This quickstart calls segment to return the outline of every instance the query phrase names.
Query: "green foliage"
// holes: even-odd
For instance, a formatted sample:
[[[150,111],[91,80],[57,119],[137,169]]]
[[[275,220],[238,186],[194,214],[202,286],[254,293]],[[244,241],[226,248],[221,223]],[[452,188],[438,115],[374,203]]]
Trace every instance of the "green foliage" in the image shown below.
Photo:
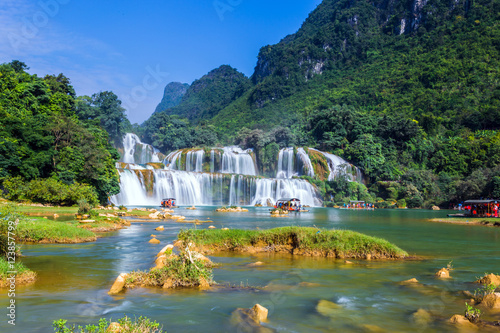
[[[177,255],[170,255],[164,260],[165,266],[158,269],[154,268],[148,272],[138,271],[130,273],[125,285],[129,287],[136,284],[147,286],[163,286],[168,280],[173,288],[180,287],[192,287],[209,284],[214,284],[213,279],[212,270],[213,264],[210,262],[206,262],[200,259],[196,258],[195,253],[189,253],[183,250]]]
[[[465,312],[465,316],[470,322],[474,323],[478,321],[481,315],[481,311],[479,309],[475,308],[471,305],[469,305],[466,301],[465,305],[466,307]]]
[[[142,316],[133,320],[126,316],[125,317],[118,319],[117,322],[120,326],[119,332],[124,333],[162,333],[163,331],[158,322],[152,321],[148,318]],[[55,333],[105,333],[110,331],[108,329],[113,321],[110,319],[100,318],[97,325],[93,324],[87,325],[85,327],[81,326],[76,327],[75,325],[70,326],[66,326],[67,320],[62,319],[54,320],[52,324]]]
[[[118,176],[113,165],[119,157],[115,149],[110,145],[107,132],[100,127],[104,126],[115,137],[121,135],[117,128],[125,123],[123,111],[119,106],[119,102],[114,94],[108,92],[97,94],[86,105],[84,97],[76,99],[74,90],[68,78],[61,74],[57,76],[49,75],[42,79],[24,72],[28,67],[23,63],[14,60],[11,64],[0,64],[0,181],[6,196],[14,201],[21,198],[30,181],[51,178],[58,180],[69,186],[78,183],[91,185],[97,193],[100,201],[105,203],[109,195],[116,194],[119,190]],[[36,193],[34,200],[48,202],[50,196],[32,184]],[[88,115],[78,119],[76,114],[81,115],[84,103],[87,107]],[[84,188],[85,196],[94,196]]]

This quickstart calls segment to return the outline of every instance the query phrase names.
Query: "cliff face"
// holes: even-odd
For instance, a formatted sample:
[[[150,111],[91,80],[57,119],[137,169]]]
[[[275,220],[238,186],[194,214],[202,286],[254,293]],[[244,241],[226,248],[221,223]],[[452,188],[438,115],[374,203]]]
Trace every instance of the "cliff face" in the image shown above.
[[[260,51],[257,64],[252,79],[255,84],[262,82],[266,78],[273,75],[300,84],[347,60],[355,58],[361,60],[365,57],[368,50],[376,48],[380,39],[396,35],[411,35],[424,32],[435,28],[443,21],[458,16],[465,16],[471,4],[470,0],[375,0],[371,1],[359,0],[324,0],[307,18],[298,32],[285,38],[277,44],[264,46]],[[278,92],[269,96],[270,99],[280,97]]]
[[[186,93],[189,87],[189,84],[177,82],[170,82],[165,88],[163,97],[161,101],[156,108],[154,112],[161,112],[169,108],[177,106],[181,101],[183,97]]]

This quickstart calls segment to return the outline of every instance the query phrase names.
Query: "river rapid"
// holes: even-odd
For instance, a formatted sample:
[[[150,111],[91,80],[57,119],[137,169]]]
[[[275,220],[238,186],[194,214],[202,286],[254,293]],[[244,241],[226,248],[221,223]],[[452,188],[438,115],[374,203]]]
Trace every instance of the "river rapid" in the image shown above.
[[[154,257],[163,246],[174,241],[180,229],[196,227],[192,224],[168,221],[146,222],[133,222],[129,228],[108,234],[92,243],[63,245],[22,245],[23,263],[39,274],[36,284],[16,287],[16,327],[9,326],[6,315],[0,324],[0,332],[53,332],[52,321],[63,318],[72,324],[83,325],[97,322],[100,317],[113,318],[146,316],[159,322],[167,332],[237,332],[237,328],[231,325],[231,313],[238,307],[248,308],[257,303],[269,308],[267,327],[283,332],[358,332],[375,325],[389,332],[431,332],[456,331],[444,322],[454,314],[463,314],[465,298],[459,295],[461,290],[474,291],[478,286],[467,283],[486,273],[500,273],[500,228],[427,222],[427,218],[446,217],[447,211],[403,210],[354,211],[328,208],[311,208],[309,212],[278,218],[271,217],[267,207],[249,207],[249,213],[215,213],[215,207],[200,207],[196,210],[176,209],[176,213],[191,219],[211,219],[213,223],[199,225],[195,228],[207,228],[210,224],[220,228],[262,229],[283,226],[312,226],[329,229],[349,229],[370,235],[384,238],[410,253],[425,258],[417,261],[375,261],[353,260],[354,264],[347,264],[339,259],[296,257],[284,255],[235,255],[227,254],[211,257],[214,262],[221,263],[221,267],[214,269],[214,280],[220,284],[258,288],[225,288],[214,291],[200,291],[191,289],[171,290],[137,288],[117,296],[110,296],[106,293],[119,273],[148,269],[153,266]],[[429,310],[436,319],[429,324],[414,322],[412,314],[419,309]],[[433,274],[451,261],[454,269],[449,280],[437,279]],[[321,299],[333,302],[342,307],[327,313],[316,308]],[[416,277],[423,285],[419,287],[401,286],[398,282]],[[6,292],[1,292],[0,300],[6,314],[9,300]],[[158,246],[147,242],[153,232],[161,242]],[[262,266],[250,267],[246,265],[258,261],[265,262]],[[166,229],[161,232],[153,230],[162,224]],[[486,316],[486,320],[500,319]]]

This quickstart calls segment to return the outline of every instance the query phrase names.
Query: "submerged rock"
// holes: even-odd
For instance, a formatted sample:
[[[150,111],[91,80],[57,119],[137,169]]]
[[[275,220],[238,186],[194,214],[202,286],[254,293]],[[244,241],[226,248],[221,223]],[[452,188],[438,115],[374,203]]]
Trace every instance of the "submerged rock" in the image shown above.
[[[427,327],[431,321],[432,320],[431,315],[429,312],[423,309],[419,309],[419,310],[412,314],[412,320],[415,324],[416,325],[423,328]]]
[[[362,332],[371,333],[384,333],[388,331],[376,325],[370,324],[364,324],[360,326],[360,328]]]
[[[337,314],[338,310],[342,308],[343,307],[333,302],[325,300],[320,300],[317,305],[316,307],[316,311],[322,315],[328,317],[330,317]]]
[[[126,273],[121,273],[116,279],[108,293],[110,295],[115,295],[121,292],[123,289],[125,285],[125,281],[128,276],[128,274]]]
[[[322,286],[318,283],[304,282],[300,282],[299,285],[301,287],[317,287]]]
[[[251,263],[246,266],[250,267],[255,267],[264,265],[264,263],[259,261],[257,262]]]
[[[398,284],[405,285],[413,284],[417,284],[420,282],[415,278],[413,278],[408,280],[402,281]]]
[[[443,268],[439,270],[435,275],[436,277],[441,278],[451,278],[450,274],[449,273],[449,269],[445,268]]]

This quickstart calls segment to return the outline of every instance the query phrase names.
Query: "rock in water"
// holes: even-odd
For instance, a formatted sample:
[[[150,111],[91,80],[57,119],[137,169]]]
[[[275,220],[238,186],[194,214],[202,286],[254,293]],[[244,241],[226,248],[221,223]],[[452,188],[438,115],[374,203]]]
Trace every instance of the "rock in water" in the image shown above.
[[[119,293],[123,290],[125,283],[125,281],[128,276],[128,274],[126,273],[121,273],[116,279],[108,293],[110,295],[115,295]]]
[[[415,278],[413,278],[408,280],[402,281],[398,284],[405,285],[413,284],[417,284],[420,282]]]
[[[164,231],[164,226],[160,226],[154,229],[157,231]]]
[[[154,244],[160,244],[160,241],[158,239],[154,238],[152,238],[149,242],[149,243]]]
[[[257,303],[255,306],[250,309],[239,308],[233,311],[231,319],[232,324],[237,326],[237,332],[250,332],[269,333],[274,331],[260,325],[261,322],[267,320],[268,310]]]
[[[443,268],[439,270],[435,275],[436,277],[441,278],[450,278],[449,270],[447,268]]]
[[[317,305],[316,308],[317,312],[324,316],[329,317],[338,314],[338,310],[342,308],[341,306],[337,304],[330,301],[324,300],[320,300]]]
[[[419,309],[417,312],[413,313],[412,318],[413,322],[418,326],[422,328],[424,328],[428,326],[428,325],[431,321],[431,314],[427,311],[423,309]]]
[[[448,322],[459,328],[460,331],[468,332],[472,332],[477,331],[478,327],[478,326],[472,323],[465,317],[461,315],[455,315],[450,318]]]
[[[500,276],[498,275],[493,274],[490,274],[486,275],[480,279],[474,282],[476,283],[480,283],[484,285],[488,285],[492,284],[499,288],[500,284]]]
[[[432,210],[436,210],[436,211],[441,209],[437,206],[432,206]]]
[[[268,309],[264,307],[259,304],[256,304],[252,309],[255,314],[255,318],[258,322],[262,322],[267,320],[268,313]]]
[[[500,293],[493,293],[485,296],[484,297],[480,304],[480,306],[489,310],[496,310],[496,311],[500,310]]]

